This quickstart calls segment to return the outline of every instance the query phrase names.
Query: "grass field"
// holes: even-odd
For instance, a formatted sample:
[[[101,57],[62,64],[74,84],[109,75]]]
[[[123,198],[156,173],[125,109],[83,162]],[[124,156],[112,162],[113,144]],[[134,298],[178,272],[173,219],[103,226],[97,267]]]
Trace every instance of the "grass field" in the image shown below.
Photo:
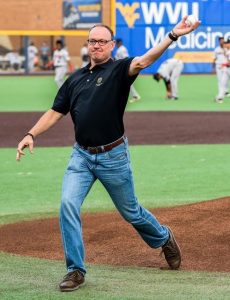
[[[183,204],[222,197],[229,194],[229,184],[228,177],[230,166],[229,157],[230,145],[192,145],[169,146],[131,146],[130,148],[135,181],[136,191],[140,201],[143,205],[151,208]],[[71,152],[71,148],[67,147],[51,148],[36,148],[34,155],[27,154],[20,163],[15,161],[15,149],[0,149],[0,157],[1,167],[0,180],[2,184],[0,199],[0,223],[10,222],[25,218],[32,218],[34,213],[39,216],[50,214],[57,214],[59,207],[60,200],[61,182],[68,158]],[[83,207],[84,211],[105,211],[114,209],[112,202],[104,189],[100,183],[96,183],[84,203]]]
[[[65,269],[61,262],[19,257],[0,253],[0,268],[1,272],[0,287],[0,299],[3,300],[55,300],[59,299],[104,300],[108,299],[113,300],[128,300],[132,299],[141,300],[147,299],[148,300],[169,300],[173,299],[178,300],[186,299],[193,300],[229,299],[230,288],[229,285],[230,275],[225,273],[188,272],[180,271],[164,271],[148,268],[113,267],[107,266],[88,266],[87,285],[75,292],[66,294],[62,294],[58,290],[57,284],[63,276]]]
[[[177,101],[165,101],[165,89],[164,84],[161,80],[159,83],[153,80],[151,76],[139,76],[135,82],[135,86],[142,98],[141,102],[133,103],[128,103],[127,110],[130,111],[230,111],[230,98],[226,98],[223,104],[218,104],[213,101],[217,91],[217,83],[215,75],[182,75],[179,80],[178,90],[180,99]],[[57,89],[54,82],[53,77],[49,76],[43,77],[6,77],[2,76],[0,79],[0,111],[45,111],[52,105]]]
[[[230,291],[229,281],[230,273],[219,273],[172,271],[164,271],[148,268],[115,267],[102,265],[88,265],[87,285],[78,291],[70,294],[61,294],[56,286],[66,271],[63,262],[15,256],[0,252],[0,300],[12,300],[69,299],[123,300],[130,299],[195,299],[229,299]],[[230,145],[177,145],[169,146],[130,146],[137,194],[142,204],[150,208],[183,204],[229,196],[229,172],[230,166],[229,157]],[[20,163],[15,161],[16,149],[0,149],[0,162],[1,166],[0,179],[1,184],[0,203],[0,225],[23,220],[57,215],[60,201],[61,183],[64,170],[72,147],[46,148],[37,147],[33,155],[27,154]],[[127,111],[230,111],[230,99],[226,98],[224,104],[217,104],[212,100],[216,94],[217,85],[215,76],[184,76],[180,78],[179,84],[180,100],[171,102],[164,99],[164,89],[163,82],[155,83],[150,76],[140,76],[134,84],[143,98],[139,103],[128,104]],[[0,112],[23,111],[44,111],[51,106],[56,93],[56,88],[52,77],[0,77]],[[91,191],[83,206],[83,211],[89,212],[114,210],[112,202],[100,184],[96,184]]]

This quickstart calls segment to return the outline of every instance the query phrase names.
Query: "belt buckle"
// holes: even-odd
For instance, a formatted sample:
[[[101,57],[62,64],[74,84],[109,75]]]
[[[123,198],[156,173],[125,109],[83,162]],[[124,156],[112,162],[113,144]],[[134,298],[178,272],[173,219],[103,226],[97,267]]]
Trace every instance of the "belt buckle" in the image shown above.
[[[87,149],[88,151],[94,153],[95,151],[97,155],[97,147],[88,147]]]

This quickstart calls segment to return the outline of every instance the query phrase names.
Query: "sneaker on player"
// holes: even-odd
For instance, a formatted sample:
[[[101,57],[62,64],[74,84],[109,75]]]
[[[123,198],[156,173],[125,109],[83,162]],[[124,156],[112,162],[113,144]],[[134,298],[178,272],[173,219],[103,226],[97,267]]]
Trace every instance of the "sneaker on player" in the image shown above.
[[[140,100],[142,98],[139,96],[135,96],[128,101],[131,103],[136,102]]]
[[[217,103],[223,103],[223,99],[222,98],[218,98],[218,97],[213,100]]]

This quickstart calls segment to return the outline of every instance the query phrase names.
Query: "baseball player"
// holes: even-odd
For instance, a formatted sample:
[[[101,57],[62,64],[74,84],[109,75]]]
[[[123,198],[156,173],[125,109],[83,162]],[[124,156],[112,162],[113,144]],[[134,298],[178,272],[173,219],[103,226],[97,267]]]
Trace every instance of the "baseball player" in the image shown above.
[[[162,79],[164,80],[166,88],[166,95],[167,99],[176,100],[178,99],[177,92],[177,87],[178,79],[183,69],[183,63],[182,61],[177,59],[171,58],[172,59],[168,59],[162,63],[157,71],[158,72],[153,75],[153,78],[158,82]]]
[[[117,49],[115,57],[116,60],[125,58],[129,57],[129,54],[127,48],[123,45],[123,41],[121,39],[117,39],[116,41]],[[135,102],[141,99],[140,95],[138,93],[134,87],[135,86],[131,85],[130,90],[131,99],[128,101],[131,103]]]
[[[28,70],[29,72],[33,72],[34,71],[35,61],[37,57],[38,53],[38,49],[37,48],[32,41],[28,47],[27,52],[28,50]]]
[[[228,86],[230,79],[230,38],[228,41],[223,44],[225,59],[221,65],[220,68],[222,69],[222,73],[220,82],[219,91],[217,96],[214,100],[218,103],[222,103],[225,96],[229,97],[230,95],[227,91],[228,90]]]
[[[80,54],[82,62],[81,67],[86,67],[84,66],[88,65],[89,61],[89,57],[88,52],[87,43],[84,43],[84,44],[80,50]]]
[[[56,43],[56,49],[53,54],[53,62],[55,70],[55,81],[59,89],[61,87],[65,80],[65,76],[66,76],[68,70],[68,66],[71,67],[69,54],[66,48],[64,48],[64,44],[63,44],[62,40],[57,40]]]
[[[221,37],[219,39],[219,46],[215,48],[214,52],[214,56],[213,67],[215,68],[216,76],[217,74],[218,88],[218,94],[216,98],[215,97],[215,101],[221,103],[222,101],[221,97],[223,97],[222,94],[222,88],[225,95],[229,94],[228,93],[228,86],[227,82],[225,82],[225,86],[223,86],[223,76],[225,72],[226,67],[225,65],[227,62],[227,58],[226,54],[227,50],[225,46],[224,48],[224,39],[225,38]]]

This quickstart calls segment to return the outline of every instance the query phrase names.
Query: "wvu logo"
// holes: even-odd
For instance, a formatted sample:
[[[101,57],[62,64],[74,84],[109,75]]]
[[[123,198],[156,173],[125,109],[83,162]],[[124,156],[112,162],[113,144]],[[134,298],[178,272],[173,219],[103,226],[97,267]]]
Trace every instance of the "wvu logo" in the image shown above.
[[[116,4],[116,8],[119,9],[120,12],[124,18],[129,28],[132,28],[136,20],[140,18],[140,14],[139,13],[135,13],[136,9],[140,7],[140,3],[136,2],[132,3],[132,5],[127,4],[127,2],[124,6],[122,3],[118,2]]]

